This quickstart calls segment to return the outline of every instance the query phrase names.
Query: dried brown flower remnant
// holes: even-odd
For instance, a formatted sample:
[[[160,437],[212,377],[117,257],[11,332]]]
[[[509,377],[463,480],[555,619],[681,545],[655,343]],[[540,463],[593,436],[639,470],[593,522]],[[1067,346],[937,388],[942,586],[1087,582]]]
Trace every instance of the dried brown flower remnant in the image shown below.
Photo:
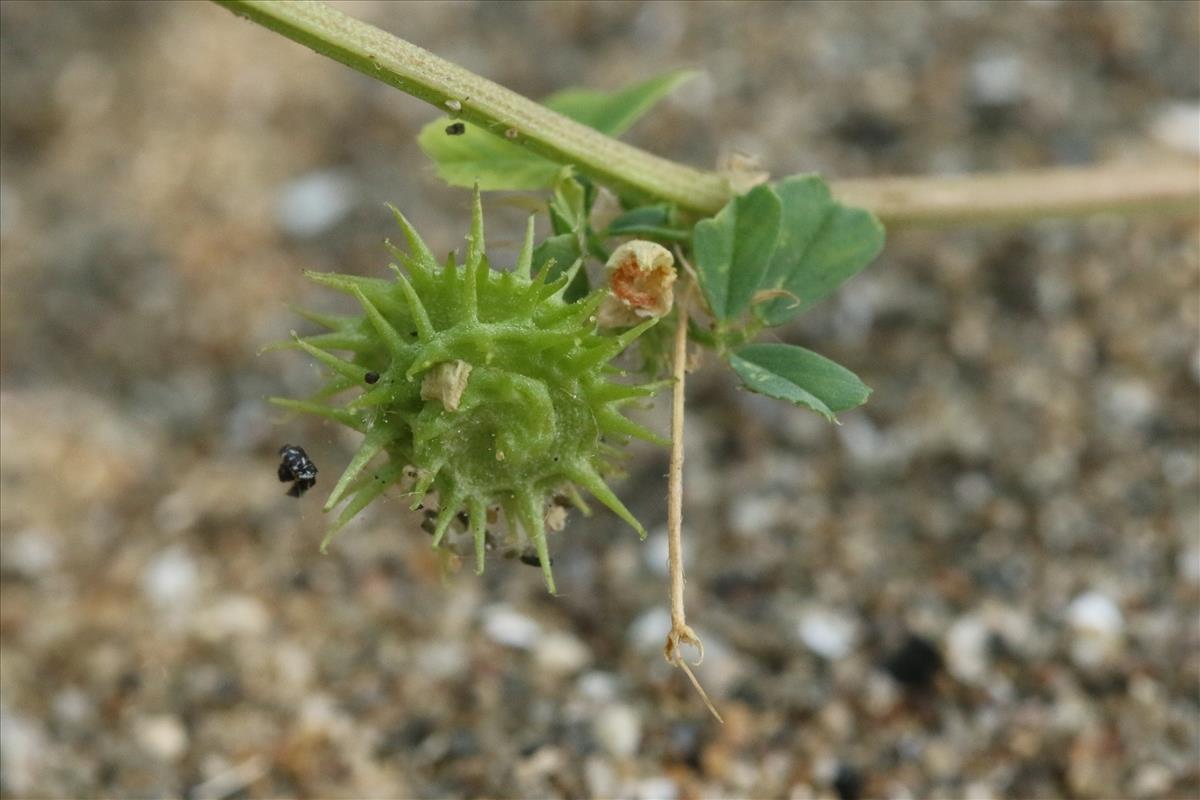
[[[457,411],[472,368],[472,364],[459,360],[437,364],[424,377],[421,388],[421,399],[426,400],[439,400],[447,411]]]
[[[597,313],[598,324],[602,327],[629,327],[650,318],[665,316],[673,306],[673,284],[676,278],[673,256],[667,249],[657,243],[641,240],[633,240],[618,247],[607,262],[607,272],[610,294],[605,297]]]

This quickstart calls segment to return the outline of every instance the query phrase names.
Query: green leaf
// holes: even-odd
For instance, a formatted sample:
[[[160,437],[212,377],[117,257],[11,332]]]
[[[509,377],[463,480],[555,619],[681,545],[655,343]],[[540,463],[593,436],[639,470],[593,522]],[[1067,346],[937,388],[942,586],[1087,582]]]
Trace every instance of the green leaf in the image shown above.
[[[779,325],[829,296],[843,282],[857,273],[878,255],[884,243],[884,229],[876,217],[866,210],[844,206],[834,201],[824,181],[814,174],[787,178],[775,186],[782,205],[779,240],[768,271],[760,289],[783,289],[795,298],[777,298],[756,307],[756,313],[767,325]]]
[[[574,177],[572,167],[566,166],[560,169],[549,204],[550,213],[557,233],[574,232],[577,236],[586,226],[589,209],[587,201],[587,193],[583,185]]]
[[[543,104],[560,113],[610,136],[620,136],[655,105],[678,86],[700,74],[694,70],[677,70],[663,74],[614,92],[606,92],[580,88],[565,89],[546,98]]]
[[[550,260],[554,262],[545,278],[545,282],[550,283],[571,267],[580,256],[579,239],[575,233],[564,233],[546,239],[534,248],[532,260],[533,273],[538,274]],[[580,269],[564,294],[564,301],[573,302],[586,295],[590,289],[586,270]]]
[[[835,413],[853,408],[865,402],[871,390],[853,373],[835,362],[806,349],[788,344],[764,343],[743,346],[730,356],[730,364],[750,390],[814,410],[834,422]]]
[[[657,204],[638,207],[621,214],[612,221],[605,232],[605,237],[620,236],[640,236],[671,241],[685,241],[691,237],[690,231],[674,227],[671,223],[671,206],[667,204]]]
[[[767,272],[780,227],[781,199],[770,186],[762,185],[732,200],[715,217],[698,222],[694,229],[693,246],[699,280],[713,314],[722,322],[733,320],[746,310]]]
[[[439,176],[453,186],[472,187],[477,181],[482,190],[535,190],[553,185],[562,166],[502,137],[503,131],[491,132],[467,122],[464,134],[452,136],[446,133],[446,127],[454,121],[451,117],[442,117],[424,126],[418,136],[419,146],[434,161]],[[680,70],[667,73],[615,92],[604,92],[581,89],[566,89],[543,100],[546,106],[610,136],[620,135],[674,88],[699,73],[689,70]]]

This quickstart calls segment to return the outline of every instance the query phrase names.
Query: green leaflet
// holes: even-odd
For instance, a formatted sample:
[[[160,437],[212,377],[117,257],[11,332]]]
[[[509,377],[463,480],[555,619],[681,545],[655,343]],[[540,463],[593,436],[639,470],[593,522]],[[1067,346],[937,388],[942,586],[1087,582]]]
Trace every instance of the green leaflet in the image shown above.
[[[875,258],[884,246],[884,229],[876,217],[866,210],[844,206],[834,201],[826,184],[816,174],[788,177],[774,186],[782,205],[779,239],[768,270],[761,284],[760,289],[781,289],[793,296],[772,299],[756,307],[756,314],[766,325],[779,325],[827,297],[843,282],[857,273]]]
[[[865,402],[871,390],[853,373],[840,365],[807,349],[787,344],[766,343],[745,345],[731,355],[730,364],[750,390],[814,410],[834,422],[835,414],[855,407]]]
[[[672,222],[672,207],[668,204],[655,204],[634,208],[616,217],[604,232],[604,236],[631,236],[663,241],[686,241],[692,237],[689,230],[677,227]]]
[[[468,123],[464,134],[452,136],[446,134],[446,127],[454,121],[451,117],[442,117],[424,126],[418,137],[419,146],[434,161],[439,176],[451,185],[469,187],[477,183],[482,190],[535,190],[553,185],[562,166],[498,135]],[[567,89],[552,95],[543,101],[546,106],[610,136],[619,136],[674,88],[698,74],[691,70],[678,70],[661,75],[614,92],[605,92],[582,89]]]
[[[736,320],[749,306],[769,267],[780,227],[781,199],[770,186],[763,185],[733,199],[713,218],[700,221],[695,226],[693,238],[694,257],[701,285],[712,313],[721,323]]]

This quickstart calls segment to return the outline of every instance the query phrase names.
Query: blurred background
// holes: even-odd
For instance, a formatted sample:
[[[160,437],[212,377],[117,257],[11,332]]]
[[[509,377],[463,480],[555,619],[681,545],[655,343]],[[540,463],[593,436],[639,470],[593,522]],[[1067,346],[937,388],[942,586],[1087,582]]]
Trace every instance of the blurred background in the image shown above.
[[[466,571],[442,581],[418,515],[396,499],[374,505],[321,557],[322,499],[356,444],[345,431],[269,408],[266,395],[302,396],[318,387],[316,366],[295,353],[256,353],[300,324],[285,302],[332,310],[340,300],[302,280],[304,268],[386,275],[382,237],[396,234],[382,203],[395,202],[439,252],[462,246],[469,196],[439,184],[413,138],[434,109],[204,2],[64,3],[0,3],[0,377],[0,601],[0,792],[7,797],[379,797],[1190,798],[1200,796],[1200,336],[1198,220],[1098,217],[1013,227],[896,232],[877,263],[782,334],[848,365],[876,390],[869,404],[830,427],[815,415],[736,390],[727,371],[703,369],[691,381],[685,520],[689,617],[708,646],[699,675],[727,719],[719,726],[660,652],[668,628],[663,450],[639,448],[618,491],[652,532],[644,545],[609,513],[574,520],[551,540],[561,597],[548,597],[538,570],[495,556],[481,579]],[[709,168],[727,147],[758,155],[776,176],[811,170],[842,178],[1195,157],[1200,71],[1200,5],[1191,2],[1017,3],[345,3],[343,9],[534,98],[571,84],[610,89],[681,65],[706,70],[630,132],[631,142]],[[298,502],[274,476],[283,442],[302,443],[321,469],[321,484]],[[524,211],[499,196],[487,202],[490,244],[511,253]],[[666,430],[661,404],[644,421]]]

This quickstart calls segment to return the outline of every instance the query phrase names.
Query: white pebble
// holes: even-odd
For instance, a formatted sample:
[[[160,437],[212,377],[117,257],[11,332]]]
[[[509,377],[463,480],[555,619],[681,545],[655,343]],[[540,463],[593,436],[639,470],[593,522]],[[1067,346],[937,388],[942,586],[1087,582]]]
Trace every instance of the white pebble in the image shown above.
[[[1107,416],[1118,424],[1129,427],[1135,427],[1148,422],[1150,418],[1157,410],[1158,402],[1154,392],[1146,383],[1136,379],[1128,378],[1105,382],[1100,389],[1100,403]]]
[[[34,719],[10,713],[5,708],[0,708],[0,771],[3,775],[3,789],[14,796],[33,793],[38,782],[47,755],[46,736],[42,726]]]
[[[1090,591],[1076,597],[1069,606],[1068,615],[1072,626],[1078,631],[1088,631],[1110,636],[1121,635],[1123,628],[1123,616],[1117,604],[1108,596],[1098,591]]]
[[[1106,595],[1096,591],[1091,591],[1076,597],[1069,606],[1067,616],[1073,631],[1070,650],[1072,659],[1077,665],[1087,668],[1099,666],[1111,660],[1120,650],[1123,628],[1123,616],[1117,604]]]
[[[421,647],[414,656],[421,673],[435,675],[444,680],[449,680],[464,674],[469,669],[469,655],[460,642],[453,640],[430,641]]]
[[[524,615],[507,605],[497,604],[483,609],[484,624],[483,622],[484,633],[492,640],[503,645],[520,649],[531,649],[542,634],[541,627],[536,621]]]
[[[306,648],[295,642],[286,641],[275,644],[272,651],[276,678],[282,687],[291,692],[300,693],[310,685],[315,672],[315,665],[312,656]]]
[[[40,529],[32,528],[15,535],[6,545],[3,552],[5,565],[19,573],[29,577],[35,577],[53,569],[59,563],[59,550],[57,542]]]
[[[234,595],[226,597],[207,607],[195,616],[192,621],[192,628],[198,636],[210,641],[218,641],[226,638],[242,636],[253,637],[265,634],[270,624],[270,614],[260,601],[253,597],[245,595]]]
[[[1020,99],[1023,93],[1025,84],[1023,63],[1016,54],[991,54],[977,60],[970,66],[969,86],[972,95],[977,102],[989,105],[1001,105],[1010,104]]]
[[[196,595],[198,572],[194,560],[183,546],[174,546],[157,555],[144,569],[141,582],[143,591],[152,604],[161,608],[175,607],[189,603]]]
[[[619,681],[612,673],[600,671],[591,671],[580,676],[576,683],[576,691],[584,698],[596,704],[601,704],[610,702],[618,695]]]
[[[732,508],[730,524],[734,532],[741,536],[751,537],[764,535],[769,527],[776,520],[776,504],[766,497],[750,495],[736,499]]]
[[[134,725],[135,737],[140,746],[149,754],[163,761],[174,761],[185,753],[188,743],[188,738],[185,728],[179,719],[172,715],[155,715],[139,718]]]
[[[543,636],[537,641],[534,651],[534,659],[539,669],[546,673],[554,675],[568,675],[576,673],[591,662],[592,654],[585,644],[570,634],[559,632],[552,632]]]
[[[609,761],[598,756],[593,756],[586,759],[583,766],[584,779],[591,797],[617,797],[618,777],[615,769]]]
[[[1174,102],[1163,107],[1155,116],[1150,125],[1151,134],[1157,142],[1165,146],[1191,156],[1200,155],[1200,104],[1187,102]]]
[[[677,785],[672,779],[666,776],[645,778],[637,782],[636,795],[641,800],[675,800],[679,794]]]
[[[844,657],[852,651],[858,635],[858,624],[854,618],[835,610],[823,608],[810,608],[802,613],[798,628],[800,639],[811,651],[824,658],[834,660]]]
[[[593,734],[600,745],[611,755],[618,758],[629,758],[635,754],[641,741],[641,720],[635,711],[626,704],[609,705],[600,712],[593,722]]]
[[[279,225],[287,234],[297,237],[309,237],[321,235],[342,220],[352,208],[353,183],[349,177],[335,170],[326,170],[307,174],[288,183],[281,189],[276,207],[276,218]]]
[[[94,705],[88,694],[78,687],[69,687],[57,693],[53,698],[52,709],[55,721],[68,726],[79,726],[91,719],[94,713]]]
[[[669,573],[669,542],[668,535],[665,529],[659,529],[652,533],[647,539],[642,548],[644,562],[647,568],[655,574],[666,577]]]
[[[968,683],[979,683],[986,677],[989,664],[988,647],[991,631],[983,621],[974,615],[967,615],[956,620],[950,628],[946,637],[947,669],[957,678]]]
[[[1177,557],[1177,571],[1182,579],[1195,586],[1200,586],[1200,544],[1194,544],[1181,551]]]
[[[637,650],[661,650],[671,629],[671,619],[669,610],[664,606],[656,606],[645,611],[636,618],[630,625],[627,632],[627,639]]]

